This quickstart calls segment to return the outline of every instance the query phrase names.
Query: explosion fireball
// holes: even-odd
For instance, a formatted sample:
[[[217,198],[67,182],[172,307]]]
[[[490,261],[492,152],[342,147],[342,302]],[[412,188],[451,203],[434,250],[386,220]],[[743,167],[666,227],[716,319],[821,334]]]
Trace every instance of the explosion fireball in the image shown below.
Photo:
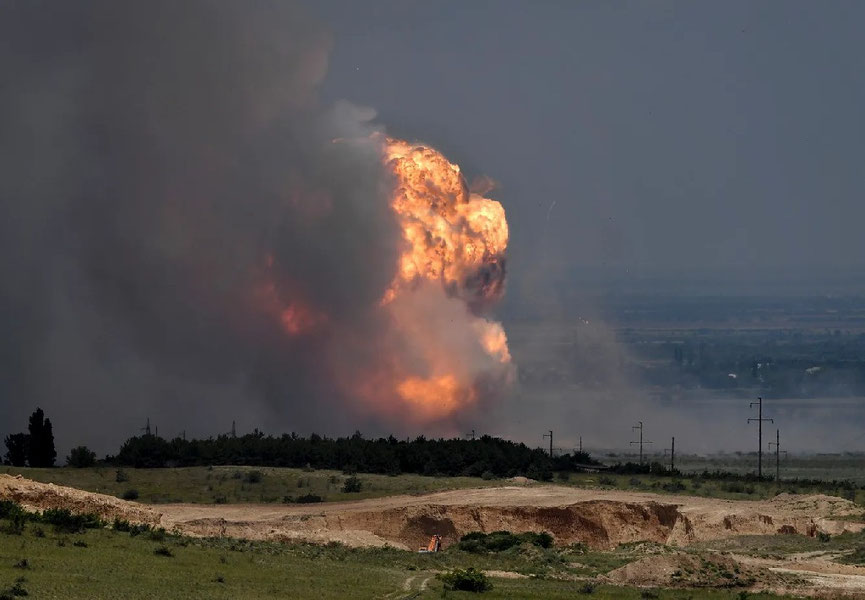
[[[470,191],[458,167],[433,148],[377,135],[372,138],[381,144],[382,163],[391,186],[388,201],[403,239],[390,285],[383,292],[377,309],[388,323],[373,366],[361,374],[335,373],[337,380],[345,382],[348,392],[382,415],[418,424],[448,421],[477,406],[511,380],[513,369],[503,326],[483,314],[503,296],[505,284],[505,255],[508,239],[508,228],[502,204]],[[290,301],[282,300],[274,285],[268,283],[258,293],[261,305],[278,318],[282,330],[291,337],[302,337],[328,325],[330,319],[298,294],[295,285]],[[264,261],[268,271],[274,266],[272,256]]]
[[[504,292],[505,274],[505,252],[508,240],[508,228],[504,210],[500,203],[470,192],[458,166],[430,147],[387,138],[384,147],[385,164],[395,178],[391,203],[405,242],[394,279],[384,295],[382,305],[389,311],[407,354],[392,362],[395,398],[409,408],[413,420],[426,421],[446,419],[475,406],[482,397],[481,388],[509,381],[512,371],[506,335],[500,323],[485,318],[482,313],[500,299]]]

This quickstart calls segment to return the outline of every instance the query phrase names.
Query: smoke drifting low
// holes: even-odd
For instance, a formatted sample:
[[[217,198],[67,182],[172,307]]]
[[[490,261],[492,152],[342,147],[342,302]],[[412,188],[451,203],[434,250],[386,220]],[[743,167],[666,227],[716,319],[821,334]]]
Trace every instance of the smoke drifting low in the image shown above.
[[[382,156],[384,137],[373,122],[374,112],[344,103],[323,108],[315,93],[327,70],[329,35],[288,2],[150,1],[144,2],[7,2],[0,6],[0,161],[0,421],[6,431],[21,429],[34,406],[41,405],[56,424],[61,444],[86,442],[108,451],[150,416],[164,435],[207,435],[227,430],[236,418],[240,427],[266,426],[267,430],[391,430],[403,422],[400,411],[372,410],[392,393],[376,379],[400,344],[409,344],[393,316],[424,313],[437,323],[441,346],[467,373],[458,382],[487,397],[508,378],[497,371],[502,351],[488,348],[489,336],[505,333],[443,287],[427,292],[427,283],[411,289],[426,305],[398,297],[391,312],[382,310],[382,295],[392,284],[406,241],[389,199],[395,184]],[[415,379],[447,386],[421,351]],[[491,280],[479,266],[468,286],[481,288]],[[473,330],[473,340],[446,332]],[[502,253],[493,267],[503,269]]]

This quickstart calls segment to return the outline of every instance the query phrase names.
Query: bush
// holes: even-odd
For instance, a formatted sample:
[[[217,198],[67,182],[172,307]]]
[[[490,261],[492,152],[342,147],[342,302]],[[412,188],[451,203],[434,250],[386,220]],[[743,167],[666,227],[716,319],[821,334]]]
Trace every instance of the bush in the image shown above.
[[[21,509],[20,512],[12,512],[6,516],[10,522],[3,528],[3,532],[12,535],[21,535],[24,531],[26,522],[30,517],[30,515]]]
[[[664,491],[675,493],[680,492],[685,490],[686,486],[679,480],[675,480],[670,482],[665,483],[661,486]]]
[[[485,471],[481,474],[481,478],[486,481],[488,481],[496,479],[496,475],[492,472],[488,470],[486,471]]]
[[[254,484],[260,483],[263,479],[263,473],[258,470],[254,470],[246,473],[243,480],[247,483]]]
[[[323,501],[322,497],[315,494],[309,493],[310,494],[303,495],[296,498],[295,502],[303,504],[304,503],[318,503]]]
[[[465,569],[455,569],[447,573],[436,575],[443,582],[446,589],[479,593],[491,590],[492,585],[484,573],[476,570],[472,567]]]
[[[78,468],[85,468],[92,467],[96,461],[96,454],[85,446],[79,446],[72,449],[66,459],[67,466]]]
[[[362,487],[362,483],[360,479],[355,476],[351,476],[345,480],[344,484],[342,489],[343,493],[357,493],[361,491]]]
[[[646,589],[641,592],[641,599],[646,600],[655,600],[659,598],[659,594],[657,591],[650,589]]]
[[[151,530],[149,535],[149,539],[160,542],[164,541],[166,537],[166,530],[163,528],[160,528]]]
[[[488,534],[477,532],[471,532],[463,536],[457,544],[457,548],[464,551],[473,553],[500,552],[522,544],[529,544],[544,548],[550,548],[553,544],[553,537],[547,532],[536,533],[530,532],[519,534],[514,534],[508,531],[498,531]]]
[[[170,557],[174,556],[171,550],[167,546],[163,545],[154,549],[154,554],[158,556]]]
[[[613,478],[605,475],[601,475],[598,480],[599,484],[603,486],[607,486],[616,487],[616,480]]]
[[[831,539],[831,535],[828,533],[822,531],[818,531],[817,536],[818,540],[822,543],[828,543]]]
[[[42,513],[41,520],[46,523],[54,526],[55,530],[68,533],[77,533],[89,528],[98,528],[103,526],[103,523],[97,515],[91,513],[77,514],[73,514],[69,509],[47,509]]]
[[[595,584],[591,582],[584,582],[578,589],[578,593],[585,595],[590,595],[594,593],[595,589]]]
[[[139,499],[139,494],[138,490],[133,488],[134,489],[129,489],[124,492],[121,497],[125,500],[132,501]]]
[[[117,483],[121,483],[129,481],[129,478],[126,472],[122,469],[117,469],[115,476],[115,480]]]
[[[112,527],[115,531],[128,532],[131,530],[132,526],[129,521],[120,519],[115,517]]]

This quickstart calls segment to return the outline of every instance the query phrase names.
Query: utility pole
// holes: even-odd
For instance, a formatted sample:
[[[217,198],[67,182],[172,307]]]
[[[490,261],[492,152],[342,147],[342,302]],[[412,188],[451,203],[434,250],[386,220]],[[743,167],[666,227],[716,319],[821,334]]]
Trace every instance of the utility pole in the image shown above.
[[[633,441],[629,443],[632,445],[639,444],[639,462],[642,466],[643,460],[643,448],[644,444],[652,444],[653,442],[643,440],[643,421],[638,421],[639,425],[638,425],[632,427],[632,432],[639,429],[640,435],[639,441]]]
[[[764,419],[762,416],[762,397],[758,397],[758,401],[749,403],[752,409],[756,404],[758,407],[758,418],[749,418],[747,423],[758,422],[758,478],[762,477],[762,423],[766,421],[774,423],[773,419]]]
[[[553,457],[553,431],[551,430],[550,429],[548,433],[543,435],[543,439],[544,438],[550,437],[549,452],[551,458]]]
[[[476,434],[475,429],[472,429],[470,433],[465,436],[473,441],[475,440]]]
[[[144,434],[148,436],[151,435],[150,420],[148,416],[146,423],[146,425],[142,430],[146,433]]]
[[[780,430],[776,428],[776,442],[769,442],[768,445],[770,449],[773,445],[775,446],[776,464],[776,482],[780,483],[780,453],[787,455],[787,451],[780,450]]]
[[[672,437],[671,448],[664,450],[665,457],[668,452],[669,452],[671,459],[670,466],[670,470],[673,471],[675,470],[675,437]]]
[[[582,437],[580,434],[579,439],[579,452],[581,453],[583,452]]]
[[[232,424],[231,435],[233,438],[236,437],[236,423],[233,419]]]

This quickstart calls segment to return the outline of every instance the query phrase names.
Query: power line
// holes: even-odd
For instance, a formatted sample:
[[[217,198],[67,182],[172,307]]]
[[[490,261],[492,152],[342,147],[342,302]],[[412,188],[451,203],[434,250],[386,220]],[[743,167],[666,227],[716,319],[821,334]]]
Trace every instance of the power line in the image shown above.
[[[653,444],[653,442],[643,440],[643,421],[638,421],[639,425],[633,426],[632,428],[632,432],[635,430],[639,430],[640,434],[639,441],[633,441],[629,443],[632,445],[639,444],[639,463],[642,464],[643,462],[643,448],[644,444]]]
[[[543,439],[549,437],[550,441],[549,446],[549,451],[551,459],[553,456],[553,431],[551,430],[550,429],[548,433],[543,435]]]
[[[750,408],[753,408],[756,404],[758,407],[758,418],[749,418],[747,423],[758,422],[758,478],[762,476],[762,423],[766,421],[774,423],[773,419],[764,419],[762,416],[762,397],[758,397],[758,402],[750,402]]]

